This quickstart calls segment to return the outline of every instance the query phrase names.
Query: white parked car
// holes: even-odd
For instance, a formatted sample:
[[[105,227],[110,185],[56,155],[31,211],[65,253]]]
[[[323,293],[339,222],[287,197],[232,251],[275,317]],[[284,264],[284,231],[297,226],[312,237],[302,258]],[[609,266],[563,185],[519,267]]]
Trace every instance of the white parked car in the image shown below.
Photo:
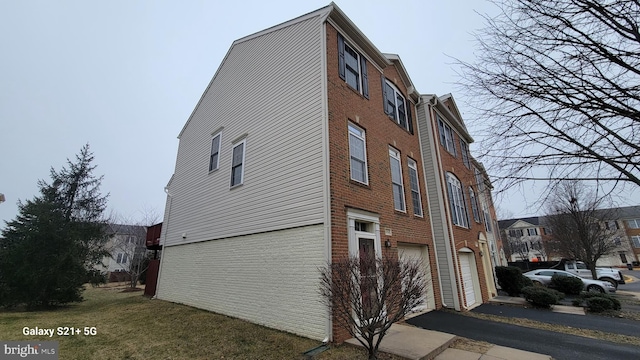
[[[537,269],[524,273],[523,275],[532,280],[534,284],[547,286],[548,287],[551,283],[552,276],[555,275],[571,277],[577,278],[581,280],[586,290],[592,292],[611,293],[616,291],[616,287],[608,281],[604,281],[584,278],[581,277],[566,271],[553,269]]]

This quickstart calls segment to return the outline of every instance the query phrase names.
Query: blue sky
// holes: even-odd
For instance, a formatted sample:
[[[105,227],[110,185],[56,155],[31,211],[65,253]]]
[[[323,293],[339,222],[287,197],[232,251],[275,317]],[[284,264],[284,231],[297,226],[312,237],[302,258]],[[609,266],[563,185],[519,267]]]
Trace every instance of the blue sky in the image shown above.
[[[109,209],[128,218],[139,218],[144,209],[154,209],[160,214],[164,213],[165,195],[163,189],[173,173],[178,143],[177,136],[234,40],[328,5],[328,1],[186,1],[24,1],[0,0],[0,134],[0,192],[5,194],[7,201],[0,205],[0,227],[17,215],[16,200],[30,199],[38,193],[37,179],[48,180],[50,167],[58,169],[88,142],[95,156],[96,173],[104,175],[102,191],[110,194]],[[335,2],[382,52],[399,54],[417,89],[422,93],[453,94],[465,117],[464,95],[457,93],[454,83],[457,79],[451,56],[468,61],[473,60],[473,31],[483,26],[483,20],[477,13],[496,12],[492,5],[484,1],[364,1],[345,0]],[[531,214],[519,192],[514,192],[513,197],[503,205],[507,212],[516,216]],[[465,118],[469,126],[474,119]]]

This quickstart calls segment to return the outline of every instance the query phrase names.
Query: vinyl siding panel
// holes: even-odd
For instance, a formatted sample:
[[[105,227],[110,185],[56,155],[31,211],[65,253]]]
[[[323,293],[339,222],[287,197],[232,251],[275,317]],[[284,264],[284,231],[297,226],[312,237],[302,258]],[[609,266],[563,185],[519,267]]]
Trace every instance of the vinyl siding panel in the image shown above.
[[[326,338],[327,309],[321,302],[317,291],[319,278],[318,268],[325,265],[324,257],[325,245],[323,224],[292,229],[168,247],[163,250],[162,268],[158,286],[157,298],[184,304],[243,319],[259,324],[318,340]]]
[[[165,246],[208,240],[314,224],[323,223],[323,201],[322,124],[324,120],[322,106],[322,19],[317,16],[253,37],[246,38],[234,43],[181,134],[174,176],[169,188],[171,195],[167,209],[168,226],[163,227]],[[232,147],[234,140],[246,139],[243,185],[230,189]],[[222,135],[218,170],[208,173],[208,165],[212,134],[222,128]]]
[[[431,119],[428,113],[429,107],[424,105],[418,107],[417,112],[418,130],[421,141],[423,163],[424,161],[425,182],[428,184],[427,189],[430,211],[430,215],[436,249],[436,256],[438,263],[438,269],[440,277],[440,284],[442,291],[443,303],[450,307],[454,306],[454,299],[456,295],[454,292],[455,285],[455,278],[449,267],[453,260],[447,250],[447,240],[445,224],[447,220],[443,215],[446,210],[443,200],[443,192],[447,190],[440,188],[441,181],[438,168],[437,154],[435,148],[439,143],[437,137],[433,134],[431,124]]]

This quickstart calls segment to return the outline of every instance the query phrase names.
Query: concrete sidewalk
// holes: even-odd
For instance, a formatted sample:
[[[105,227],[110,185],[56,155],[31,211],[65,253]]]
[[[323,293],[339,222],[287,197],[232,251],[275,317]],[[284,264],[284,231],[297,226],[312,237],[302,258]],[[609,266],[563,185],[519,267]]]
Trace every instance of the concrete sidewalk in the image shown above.
[[[494,345],[485,354],[450,348],[449,347],[458,336],[447,333],[423,329],[409,325],[393,324],[379,346],[379,351],[395,355],[414,360],[432,359],[443,360],[493,360],[508,359],[531,360],[551,360],[550,356]],[[346,341],[347,343],[359,346],[362,346],[357,340],[353,338]]]

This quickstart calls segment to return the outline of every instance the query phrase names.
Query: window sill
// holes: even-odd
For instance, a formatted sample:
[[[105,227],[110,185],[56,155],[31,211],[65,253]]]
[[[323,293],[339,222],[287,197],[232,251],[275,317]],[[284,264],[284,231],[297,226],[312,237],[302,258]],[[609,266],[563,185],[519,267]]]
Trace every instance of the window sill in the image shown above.
[[[237,184],[230,187],[230,190],[236,189],[242,187],[243,185],[243,183],[239,184]]]
[[[365,188],[371,190],[371,188],[369,184],[367,183],[363,183],[356,180],[350,178],[349,181],[351,184],[356,185],[360,187]]]

